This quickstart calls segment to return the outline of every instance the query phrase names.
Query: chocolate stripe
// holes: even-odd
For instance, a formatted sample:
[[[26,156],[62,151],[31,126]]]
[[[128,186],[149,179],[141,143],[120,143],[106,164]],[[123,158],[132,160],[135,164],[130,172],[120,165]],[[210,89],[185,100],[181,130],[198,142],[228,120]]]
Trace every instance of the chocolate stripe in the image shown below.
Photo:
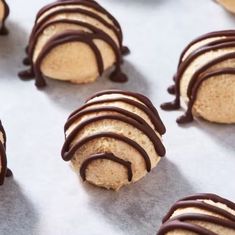
[[[190,207],[202,209],[207,211],[215,213],[228,219],[234,222],[235,222],[235,216],[232,214],[223,209],[220,208],[207,203],[202,201],[198,201],[201,199],[191,199],[193,200],[180,201],[176,202],[171,208],[167,214],[163,219],[163,223],[170,219],[170,218],[176,210]]]
[[[162,143],[158,136],[156,134],[150,126],[141,118],[138,120],[141,120],[142,124],[141,124],[134,119],[126,117],[127,116],[117,115],[101,115],[103,116],[98,116],[85,121],[79,124],[67,137],[63,147],[67,152],[68,150],[70,145],[73,140],[76,136],[83,128],[92,123],[99,121],[106,120],[104,119],[116,120],[129,124],[135,128],[139,129],[142,132],[148,137],[153,144],[156,152],[157,152],[159,156],[164,156],[165,154],[165,148]],[[117,108],[115,112],[118,112]],[[126,110],[125,113],[127,112]]]
[[[201,41],[215,37],[225,37],[223,36],[228,37],[235,36],[235,30],[224,30],[222,31],[218,31],[205,34],[199,37],[194,40],[189,44],[188,45],[183,51],[180,56],[179,62],[178,65],[178,69],[179,67],[182,62],[183,58],[189,49],[195,44]]]
[[[75,0],[66,1],[59,1],[49,4],[40,10],[38,14],[37,15],[35,23],[36,23],[39,18],[47,11],[55,7],[61,6],[76,5],[81,5],[89,7],[107,16],[114,24],[118,29],[120,33],[121,40],[121,42],[123,38],[122,31],[120,25],[114,16],[113,16],[106,10],[100,5],[97,2],[93,1],[85,1],[79,0],[81,1]]]
[[[98,15],[92,12],[82,9],[59,9],[49,14],[39,22],[40,23],[35,24],[34,28],[33,28],[31,36],[35,34],[45,22],[48,22],[51,18],[56,16],[60,14],[71,14],[76,13],[81,14],[85,16],[88,16],[98,21],[102,24],[107,28],[113,31],[113,32],[116,36],[119,42],[120,47],[122,44],[121,40],[120,33],[114,26],[110,24],[101,17]]]
[[[230,53],[219,57],[207,63],[198,69],[193,75],[190,81],[188,86],[187,93],[189,99],[191,98],[193,86],[194,86],[198,78],[209,69],[213,66],[214,66],[220,63],[230,59],[235,59],[235,53]],[[212,72],[211,70],[210,72]]]
[[[86,102],[87,102],[92,99],[96,97],[102,96],[103,95],[116,94],[120,94],[133,97],[134,98],[135,98],[144,104],[154,113],[156,117],[159,121],[159,125],[157,129],[158,129],[160,134],[164,134],[166,131],[166,129],[159,115],[157,110],[149,99],[145,96],[141,94],[136,93],[128,91],[119,90],[115,89],[111,89],[113,90],[106,90],[99,92],[96,93],[87,99]],[[70,114],[73,115],[73,114],[74,113]]]
[[[131,167],[131,163],[122,159],[121,159],[117,157],[111,153],[99,153],[101,154],[96,154],[91,156],[82,163],[80,170],[80,174],[83,180],[85,181],[86,179],[86,170],[89,165],[90,164],[94,161],[102,159],[104,159],[112,161],[124,166],[127,169],[128,173],[128,181],[131,182],[133,175]]]
[[[164,235],[172,231],[179,229],[180,230],[184,230],[196,233],[202,235],[219,235],[202,227],[198,225],[191,224],[178,221],[174,221],[172,222],[168,222],[162,225],[157,235]]]
[[[163,220],[163,224],[157,234],[159,235],[163,235],[169,232],[177,229],[185,231],[191,231],[195,232],[199,234],[213,234],[220,235],[209,230],[213,225],[217,226],[221,226],[231,230],[235,230],[235,216],[228,211],[216,205],[212,205],[208,203],[204,202],[204,200],[212,201],[215,203],[220,203],[226,206],[232,210],[235,210],[235,204],[228,200],[220,197],[214,194],[198,194],[190,196],[181,199],[174,204],[166,215]],[[203,214],[203,212],[199,212],[193,213],[193,209],[191,213],[183,213],[183,212],[179,215],[173,216],[174,212],[178,210],[182,210],[184,208],[198,208],[209,212],[212,214]],[[195,224],[196,221],[209,223],[207,229],[203,227],[201,222],[200,225]],[[199,229],[198,231],[194,229]]]
[[[133,148],[137,150],[144,159],[145,160],[146,168],[146,169],[149,173],[151,170],[151,162],[149,157],[145,150],[138,144],[134,141],[126,137],[125,136],[110,132],[100,132],[102,133],[92,135],[82,139],[82,140],[77,142],[74,146],[73,145],[67,153],[63,147],[61,154],[62,154],[62,158],[66,161],[70,161],[73,157],[73,156],[76,152],[80,148],[84,145],[91,141],[95,139],[102,138],[110,138],[121,141],[129,145]]]
[[[85,43],[92,49],[95,55],[97,63],[98,69],[100,76],[103,72],[103,62],[101,54],[96,45],[94,44],[93,39],[90,35],[86,34],[85,37],[83,34],[79,35],[75,35],[67,36],[67,33],[63,33],[63,34],[58,36],[58,40],[57,38],[53,39],[51,39],[41,52],[35,64],[34,69],[35,74],[36,78],[36,85],[37,87],[41,87],[45,86],[45,81],[42,74],[41,69],[41,65],[45,56],[49,54],[51,50],[60,45],[69,42],[77,42],[77,41]]]
[[[183,115],[177,119],[177,122],[181,124],[181,123],[185,123],[190,122],[193,120],[192,110],[195,100],[196,102],[198,91],[201,85],[204,81],[209,79],[213,77],[213,78],[220,75],[231,74],[235,75],[235,69],[231,68],[223,68],[225,69],[220,69],[209,73],[197,79],[192,89],[191,97],[189,101],[187,110],[184,115]]]
[[[192,196],[185,197],[178,201],[196,200],[200,200],[204,199],[207,200],[211,200],[215,202],[218,202],[224,204],[228,207],[232,209],[233,210],[235,210],[235,203],[234,203],[231,201],[214,194],[210,194],[209,193],[205,194],[201,194],[191,195]]]
[[[90,30],[94,33],[101,33],[101,30],[100,30],[92,25],[84,22],[75,20],[59,19],[60,20],[56,20],[48,22],[47,22],[38,30],[36,34],[35,33],[30,41],[28,51],[29,58],[32,60],[33,56],[33,53],[36,45],[38,41],[38,39],[43,32],[46,28],[59,23],[69,24],[81,26],[86,28]]]
[[[188,56],[186,60],[182,63],[181,64],[178,70],[175,82],[175,100],[172,102],[166,103],[161,105],[161,108],[165,110],[172,110],[179,109],[180,107],[180,82],[183,74],[188,67],[195,59],[201,55],[210,51],[217,50],[224,48],[226,48],[235,47],[235,42],[228,42],[226,43],[222,43],[218,45],[213,46],[205,47],[200,48],[195,51]]]
[[[194,213],[186,213],[175,217],[168,221],[179,221],[183,222],[192,221],[199,221],[211,223],[216,225],[219,226],[228,227],[226,228],[235,230],[235,223],[231,221],[227,220],[214,216],[204,214]]]
[[[53,49],[57,46],[61,45],[61,44],[74,41],[74,42],[79,41],[86,43],[90,46],[94,53],[96,58],[99,72],[100,76],[102,74],[104,69],[103,66],[103,61],[102,56],[98,48],[94,43],[93,40],[97,39],[104,40],[112,48],[116,58],[115,68],[114,72],[110,74],[110,79],[119,82],[123,82],[127,80],[126,75],[121,72],[121,57],[120,52],[113,40],[107,35],[101,31],[94,34],[86,33],[78,31],[72,31],[67,31],[61,34],[56,35],[50,39],[38,56],[37,60],[34,65],[28,74],[28,71],[20,73],[19,76],[24,78],[25,76],[30,75],[34,72],[36,77],[36,85],[39,87],[45,86],[45,81],[43,78],[41,71],[41,64],[46,55]]]
[[[110,103],[117,102],[122,102],[136,107],[144,112],[150,119],[154,126],[156,131],[160,132],[161,131],[159,127],[161,124],[159,120],[148,107],[134,100],[126,98],[116,98],[112,99],[105,99],[87,103],[73,113],[72,117],[71,115],[70,117],[65,125],[65,131],[67,130],[69,126],[73,123],[76,118],[75,116],[76,114],[77,113],[85,109],[98,104]]]

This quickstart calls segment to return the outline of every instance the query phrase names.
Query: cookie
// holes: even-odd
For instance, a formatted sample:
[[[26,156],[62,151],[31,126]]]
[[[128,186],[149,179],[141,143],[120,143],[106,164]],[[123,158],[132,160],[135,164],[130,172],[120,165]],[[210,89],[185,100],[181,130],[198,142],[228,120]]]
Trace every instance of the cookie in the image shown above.
[[[160,160],[165,154],[165,148],[162,143],[161,137],[165,132],[165,128],[159,116],[157,111],[149,99],[143,95],[132,92],[117,90],[108,90],[96,94],[87,100],[84,106],[83,106],[71,114],[65,125],[65,135],[66,139],[62,151],[62,156],[65,161],[70,161],[76,173],[80,173],[81,178],[96,186],[103,187],[109,189],[118,190],[123,186],[133,183],[141,179],[157,165]]]
[[[182,103],[185,103],[187,107],[187,112],[176,121],[181,124],[193,121],[194,117],[200,117],[211,122],[227,124],[231,124],[235,123],[235,71],[234,67],[235,63],[235,30],[228,30],[209,33],[198,38],[189,44],[184,50],[180,57],[177,72],[174,78],[174,85],[168,88],[169,93],[174,94],[176,99],[172,102],[163,104],[161,107],[165,110],[176,110],[180,108]]]
[[[235,204],[228,200],[213,194],[197,194],[199,195],[190,196],[182,199],[176,202],[164,218],[163,223],[158,232],[157,235],[192,235],[196,234],[205,235],[235,235]]]
[[[128,48],[123,46],[123,36],[121,27],[117,20],[106,10],[99,4],[95,1],[79,0],[69,0],[65,1],[58,1],[48,5],[41,9],[37,15],[34,26],[32,30],[27,49],[28,57],[24,60],[24,64],[32,66],[29,70],[18,73],[22,79],[36,78],[36,87],[41,87],[46,86],[45,77],[58,80],[67,81],[78,84],[83,84],[93,82],[107,70],[110,68],[115,67],[113,72],[109,76],[112,81],[119,82],[123,82],[127,81],[126,75],[122,73],[121,69],[122,57],[129,52]]]

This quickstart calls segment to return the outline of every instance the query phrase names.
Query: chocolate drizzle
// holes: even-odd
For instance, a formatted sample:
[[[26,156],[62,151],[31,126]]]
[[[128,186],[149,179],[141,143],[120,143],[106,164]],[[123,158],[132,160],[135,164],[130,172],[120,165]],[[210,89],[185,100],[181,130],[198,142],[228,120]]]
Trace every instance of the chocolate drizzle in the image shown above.
[[[56,7],[62,6],[75,5],[82,5],[90,8],[104,14],[105,15],[112,21],[118,30],[120,34],[118,37],[120,37],[122,43],[123,37],[123,35],[121,27],[117,20],[107,11],[100,5],[97,2],[93,1],[75,0],[68,0],[66,1],[58,1],[51,4],[49,4],[40,10],[36,17],[35,24],[36,24],[39,19],[43,14],[52,9]],[[124,51],[129,50],[127,47],[123,47]]]
[[[145,96],[144,95],[133,92],[120,90],[116,89],[112,89],[110,90],[106,90],[99,92],[96,93],[92,96],[87,99],[86,102],[88,102],[92,99],[103,95],[116,94],[120,94],[132,97],[138,100],[142,103],[146,105],[152,112],[155,116],[158,121],[157,128],[156,128],[162,136],[164,133],[165,135],[166,129],[159,115],[157,110],[149,99]],[[73,113],[69,116],[71,117],[74,113]]]
[[[158,118],[154,115],[152,111],[145,106],[138,102],[131,99],[125,98],[118,98],[114,99],[107,99],[91,102],[87,103],[75,112],[72,117],[71,116],[65,126],[65,131],[77,118],[77,113],[78,113],[86,108],[91,107],[95,105],[106,103],[121,102],[129,104],[135,106],[139,109],[146,113],[154,125],[156,131],[157,131],[161,134],[165,134],[163,133],[162,132],[161,123]]]
[[[195,232],[199,234],[212,235],[220,235],[209,230],[210,227],[206,228],[202,227],[202,225],[198,225],[191,221],[205,222],[211,224],[224,227],[235,231],[235,216],[231,213],[224,209],[222,209],[214,205],[204,202],[204,200],[208,200],[225,205],[230,209],[235,210],[235,204],[230,201],[213,194],[200,194],[188,197],[187,197],[180,200],[175,203],[164,218],[163,220],[163,224],[160,229],[157,235],[163,235],[175,230],[179,229],[185,231]],[[186,208],[198,208],[206,211],[205,214],[199,213],[198,212],[194,213],[186,213],[175,216],[172,214],[177,210],[184,209]],[[211,216],[211,213],[216,214]]]
[[[165,110],[175,110],[180,108],[180,83],[185,71],[190,65],[194,61],[200,56],[209,52],[229,48],[235,48],[235,31],[229,30],[227,31],[221,31],[208,34],[201,37],[195,40],[187,46],[183,52],[180,57],[180,61],[178,66],[178,70],[174,78],[175,85],[168,88],[168,92],[175,95],[175,100],[172,102],[165,103],[161,105],[161,108]],[[217,75],[226,74],[229,69],[229,73],[231,73],[231,69],[227,68],[221,68],[219,74],[215,73],[215,74],[211,73],[211,76],[205,76],[206,73],[215,65],[226,60],[230,59],[234,57],[234,53],[229,53],[222,56],[218,56],[213,59],[204,65],[203,65],[197,69],[191,78],[187,90],[187,95],[189,99],[188,107],[186,113],[176,120],[180,124],[187,123],[193,121],[192,109],[197,96],[198,91],[202,82],[209,78],[213,75]],[[197,43],[210,38],[215,38],[215,40],[205,44],[192,52],[184,58],[186,54],[191,47]],[[224,37],[218,40],[217,37]],[[204,76],[203,80],[200,78]]]
[[[1,23],[0,31],[0,35],[7,35],[9,33],[8,29],[7,29],[5,24],[6,20],[9,15],[10,11],[9,7],[5,0],[2,0],[2,2],[4,6],[4,14],[3,19]]]
[[[3,144],[0,140],[0,163],[1,161],[0,168],[0,185],[3,185],[5,178],[5,177],[9,177],[13,175],[12,174],[11,170],[7,168],[7,164],[6,149],[6,134],[1,122],[0,120],[0,131],[3,135]]]
[[[111,139],[123,142],[135,149],[143,158],[145,162],[147,172],[150,172],[152,167],[150,158],[142,146],[123,134],[108,131],[92,133],[73,144],[74,140],[79,133],[87,128],[91,124],[107,120],[113,120],[125,123],[137,129],[147,136],[152,143],[158,156],[165,156],[165,149],[159,137],[148,123],[138,115],[125,109],[115,106],[111,103],[122,102],[131,105],[145,112],[158,132],[165,132],[165,128],[160,119],[155,108],[149,100],[145,96],[135,93],[124,91],[112,90],[108,90],[96,94],[91,98],[80,108],[72,113],[69,117],[64,128],[65,134],[71,126],[74,126],[72,131],[67,136],[61,152],[62,158],[66,161],[70,161],[81,147],[91,142],[91,141],[104,138]],[[112,98],[109,99],[105,97],[104,99],[92,101],[94,97],[111,94],[120,94],[120,97]],[[87,163],[82,171],[82,176],[85,177],[84,171],[87,167]],[[87,115],[93,115],[85,120],[82,120],[83,117],[87,117]],[[139,102],[127,97],[129,96],[141,101]],[[106,153],[98,153],[102,155],[106,156]],[[90,159],[90,155],[88,159]]]
[[[99,74],[100,76],[104,72],[103,61],[101,54],[99,50],[93,41],[95,39],[99,39],[105,41],[112,49],[116,57],[115,66],[115,70],[110,75],[110,79],[115,82],[127,82],[127,76],[121,72],[122,54],[128,54],[129,50],[127,47],[122,46],[122,32],[119,24],[115,18],[98,4],[94,1],[70,0],[68,1],[58,1],[45,7],[38,13],[36,21],[30,37],[27,53],[29,57],[24,59],[24,64],[32,66],[30,69],[19,73],[19,77],[25,80],[36,77],[36,86],[41,87],[46,85],[41,69],[41,65],[46,56],[56,47],[65,43],[73,42],[77,41],[87,43],[94,53],[96,58]],[[67,30],[57,34],[50,38],[46,44],[42,49],[35,62],[33,61],[34,51],[38,41],[38,39],[48,27],[53,26],[60,23],[77,25],[87,29],[91,32],[86,32],[82,30]],[[105,27],[112,31],[118,40],[118,44],[105,32],[92,24],[80,20],[68,19],[52,19],[61,14],[80,14],[93,19],[97,21]],[[113,24],[110,23],[98,14],[98,13],[104,14]],[[77,7],[85,5],[88,9],[82,9]],[[74,6],[74,8],[66,8],[64,7],[70,5]],[[88,10],[89,8],[99,12],[97,13]],[[57,6],[64,6],[63,9],[58,9]],[[47,13],[54,8],[55,10]]]
[[[117,157],[111,153],[103,153],[99,154],[96,154],[89,157],[91,158],[86,159],[82,164],[80,170],[80,174],[83,180],[85,181],[86,179],[86,170],[89,165],[90,164],[94,161],[105,159],[108,160],[113,161],[119,164],[124,166],[127,170],[128,176],[128,181],[131,182],[132,180],[133,175],[131,167],[131,163],[122,159],[121,159]]]

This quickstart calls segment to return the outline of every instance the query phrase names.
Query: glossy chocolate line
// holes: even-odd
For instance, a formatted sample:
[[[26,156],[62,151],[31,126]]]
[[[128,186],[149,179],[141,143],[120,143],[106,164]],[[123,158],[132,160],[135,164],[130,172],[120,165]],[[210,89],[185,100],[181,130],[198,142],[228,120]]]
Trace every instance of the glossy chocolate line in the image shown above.
[[[69,24],[81,26],[88,29],[93,33],[101,33],[102,31],[92,25],[81,21],[76,20],[58,19],[60,20],[51,21],[46,23],[38,30],[36,34],[35,33],[30,41],[28,51],[28,55],[31,61],[31,65],[33,62],[32,63],[33,57],[33,53],[38,41],[38,39],[43,32],[46,28],[56,24],[62,23],[60,24]],[[83,32],[86,33],[90,33],[88,32]]]
[[[232,37],[233,36],[225,38],[216,40],[213,41],[205,44],[196,49],[188,55],[188,57],[195,51],[201,48],[206,47],[213,46],[223,43],[229,42],[233,42],[235,41],[235,37],[234,37],[235,35]],[[175,84],[174,84],[167,88],[168,93],[174,95],[176,92]],[[183,59],[180,59],[179,65],[178,66],[178,70],[181,64]],[[175,75],[173,79],[174,83],[176,80],[177,76]],[[185,54],[187,52],[186,50]],[[192,44],[191,46],[193,46]]]
[[[6,177],[7,169],[7,160],[4,146],[0,140],[0,159],[1,163],[0,174],[0,185],[3,185],[5,177]]]
[[[187,213],[180,215],[172,218],[172,219],[169,220],[169,222],[172,221],[179,221],[183,222],[188,221],[201,221],[210,223],[221,226],[226,227],[230,229],[235,229],[235,223],[232,221],[231,221],[214,216],[210,215],[203,214],[197,213]]]
[[[235,210],[235,203],[227,199],[221,197],[215,194],[205,193],[203,194],[199,194],[193,195],[186,197],[185,197],[178,201],[196,200],[210,200],[215,202],[218,203],[218,202],[224,204],[228,207],[233,210]]]
[[[69,9],[60,9],[53,12],[42,19],[39,23],[35,24],[34,29],[33,27],[32,34],[30,35],[34,35],[40,28],[46,22],[50,21],[50,19],[60,14],[71,14],[76,13],[81,14],[87,17],[88,16],[98,21],[102,24],[107,28],[113,31],[113,32],[116,36],[119,42],[120,47],[122,46],[122,42],[121,40],[120,33],[114,26],[110,24],[101,17],[98,15],[92,12],[82,9],[71,9],[67,8]]]
[[[187,58],[187,59],[182,62],[177,73],[175,83],[175,99],[173,102],[169,102],[161,105],[161,108],[165,110],[175,110],[180,108],[180,82],[183,74],[188,67],[195,59],[201,55],[210,51],[217,50],[224,48],[235,47],[235,42],[230,42],[226,43],[222,43],[218,45],[213,46],[205,47],[200,48],[191,53]]]
[[[188,45],[183,51],[180,56],[179,62],[178,65],[178,69],[179,67],[182,62],[183,58],[188,50],[195,44],[206,39],[209,39],[215,37],[226,37],[235,36],[235,30],[224,30],[222,31],[218,31],[205,34],[197,38],[190,43]],[[202,48],[204,46],[203,44]]]
[[[202,235],[219,235],[202,227],[198,225],[191,224],[178,221],[174,221],[172,222],[168,222],[162,225],[157,235],[164,235],[169,232],[173,230],[180,229],[181,229],[192,232]]]
[[[183,115],[177,119],[178,124],[182,124],[190,122],[193,120],[192,109],[197,97],[198,91],[202,83],[206,80],[210,79],[211,77],[228,74],[232,74],[235,75],[235,69],[229,68],[223,68],[225,69],[220,69],[210,73],[206,74],[198,79],[197,80],[192,89],[192,92],[191,97],[189,101],[187,110],[184,115]]]
[[[235,222],[235,216],[227,211],[218,207],[215,206],[202,201],[198,201],[201,199],[195,199],[190,200],[185,200],[176,202],[171,208],[167,214],[163,219],[163,223],[164,223],[170,219],[170,218],[176,210],[185,208],[190,207],[198,208],[201,209],[218,214],[219,215],[226,218],[227,219],[232,221]]]
[[[201,75],[206,72],[214,66],[218,64],[227,60],[234,59],[235,59],[235,52],[227,54],[226,54],[219,57],[207,63],[197,70],[193,75],[189,83],[187,90],[187,94],[188,98],[191,98],[192,92],[193,87],[197,80],[200,76]],[[209,71],[207,72],[211,72],[213,71]]]
[[[74,5],[83,5],[91,8],[107,16],[114,24],[118,29],[120,33],[121,43],[123,39],[123,35],[121,27],[119,23],[112,14],[111,14],[100,5],[96,2],[94,1],[90,2],[86,1],[79,0],[81,1],[75,0],[71,0],[69,1],[58,1],[50,4],[41,9],[37,15],[36,18],[35,24],[36,24],[38,19],[46,12],[49,10],[50,10],[55,7],[61,6]]]
[[[162,136],[166,131],[166,129],[159,115],[157,110],[152,103],[146,96],[136,93],[128,91],[119,90],[117,89],[112,89],[110,90],[106,90],[99,92],[96,93],[87,99],[86,102],[90,101],[92,99],[103,95],[116,94],[120,94],[133,97],[140,101],[140,102],[144,104],[153,112],[160,123],[159,128],[158,126],[159,132]],[[69,116],[71,117],[73,114],[73,113]]]
[[[80,170],[80,174],[83,180],[85,181],[86,179],[86,170],[90,164],[94,161],[104,159],[112,161],[124,166],[127,170],[128,174],[128,181],[131,182],[132,180],[133,175],[131,167],[131,163],[128,161],[126,161],[115,156],[114,154],[110,153],[99,153],[101,154],[96,154],[91,156],[82,163]]]
[[[86,35],[82,34],[70,35],[69,36],[67,31],[66,33],[61,34],[55,38],[52,38],[43,49],[38,57],[36,62],[34,66],[34,71],[36,79],[36,81],[35,85],[38,87],[42,87],[46,85],[46,84],[41,71],[41,65],[43,61],[44,58],[49,54],[51,50],[60,45],[65,43],[72,42],[77,42],[77,41],[85,43],[89,46],[94,53],[96,58],[98,69],[99,74],[102,75],[104,68],[102,57],[100,52],[98,48],[93,41],[94,37],[90,37],[92,36],[87,34]]]
[[[113,40],[105,34],[100,33],[100,34],[81,33],[80,31],[67,31],[52,38],[43,49],[38,57],[36,62],[34,66],[34,70],[36,78],[36,86],[40,87],[45,86],[45,81],[42,74],[41,69],[41,64],[46,55],[53,49],[57,46],[58,46],[65,43],[72,42],[81,41],[88,44],[93,51],[95,55],[97,63],[99,74],[102,75],[104,68],[103,61],[101,53],[98,48],[93,41],[93,40],[98,39],[103,40],[110,45],[116,57],[115,70],[110,75],[110,79],[117,82],[125,82],[127,79],[126,75],[121,72],[121,54]]]
[[[65,132],[71,124],[76,120],[76,114],[81,111],[92,106],[99,104],[109,103],[118,102],[122,102],[136,107],[144,112],[149,118],[153,124],[155,128],[156,131],[160,132],[160,128],[158,127],[162,124],[159,121],[150,109],[146,106],[134,100],[126,98],[116,98],[112,99],[105,99],[87,103],[73,113],[74,114],[70,117],[65,125]]]
[[[235,53],[231,53],[220,56],[209,62],[197,70],[193,75],[189,83],[187,90],[187,95],[189,99],[187,110],[184,115],[183,115],[177,119],[177,123],[182,124],[187,123],[193,121],[192,109],[197,97],[197,93],[199,89],[202,82],[211,77],[211,72],[213,73],[213,71],[209,71],[207,73],[207,70],[220,63],[230,59],[235,59]],[[226,73],[226,71],[230,72],[231,70],[227,68],[221,69],[218,70],[220,71],[218,75],[221,74]],[[217,75],[218,68],[216,71],[215,71]],[[201,76],[202,78],[199,77]]]
[[[146,166],[146,169],[149,173],[151,170],[151,162],[149,157],[145,150],[137,143],[134,141],[125,136],[110,132],[100,132],[102,133],[92,135],[82,139],[82,140],[76,143],[68,152],[63,148],[61,153],[63,160],[68,161],[70,161],[73,157],[73,156],[79,148],[83,147],[82,146],[95,139],[104,138],[111,138],[116,140],[121,141],[129,145],[133,148],[140,153],[140,155],[144,158]]]
[[[65,151],[68,151],[69,147],[73,140],[80,131],[88,125],[95,122],[102,121],[107,119],[120,121],[128,124],[138,129],[146,135],[150,140],[152,142],[156,152],[160,156],[164,156],[166,151],[164,146],[159,138],[153,130],[143,119],[141,120],[143,124],[141,124],[135,120],[121,115],[114,115],[109,114],[111,115],[104,115],[95,117],[85,121],[81,123],[75,128],[73,130],[67,137],[63,147]]]

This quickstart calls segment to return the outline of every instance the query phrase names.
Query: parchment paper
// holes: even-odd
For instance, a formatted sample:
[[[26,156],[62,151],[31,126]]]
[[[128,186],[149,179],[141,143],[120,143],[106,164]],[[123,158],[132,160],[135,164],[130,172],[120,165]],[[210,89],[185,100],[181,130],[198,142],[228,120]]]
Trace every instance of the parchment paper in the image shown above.
[[[193,193],[210,192],[235,200],[235,126],[219,125],[198,121],[184,127],[179,127],[174,120],[181,112],[164,112],[159,109],[160,114],[167,128],[167,134],[163,137],[167,150],[167,156],[149,175],[139,182],[124,188],[117,192],[107,191],[82,183],[66,162],[61,160],[60,151],[64,140],[63,126],[68,115],[81,104],[91,94],[102,89],[119,88],[141,92],[149,96],[157,107],[163,102],[173,99],[165,90],[171,83],[180,53],[187,43],[201,34],[215,30],[235,28],[235,17],[223,10],[220,6],[209,0],[99,0],[100,3],[114,14],[123,27],[125,42],[133,52],[126,58],[124,69],[130,78],[127,84],[116,84],[109,81],[105,75],[94,84],[80,86],[56,81],[48,81],[48,87],[41,92],[34,87],[34,81],[24,82],[18,79],[16,75],[19,70],[23,69],[22,60],[29,33],[37,11],[49,1],[43,0],[8,0],[11,10],[11,15],[8,24],[10,36],[0,38],[0,115],[8,136],[7,148],[9,167],[14,171],[14,178],[6,180],[5,185],[0,188],[0,235],[154,235],[159,227],[163,216],[175,200]]]

